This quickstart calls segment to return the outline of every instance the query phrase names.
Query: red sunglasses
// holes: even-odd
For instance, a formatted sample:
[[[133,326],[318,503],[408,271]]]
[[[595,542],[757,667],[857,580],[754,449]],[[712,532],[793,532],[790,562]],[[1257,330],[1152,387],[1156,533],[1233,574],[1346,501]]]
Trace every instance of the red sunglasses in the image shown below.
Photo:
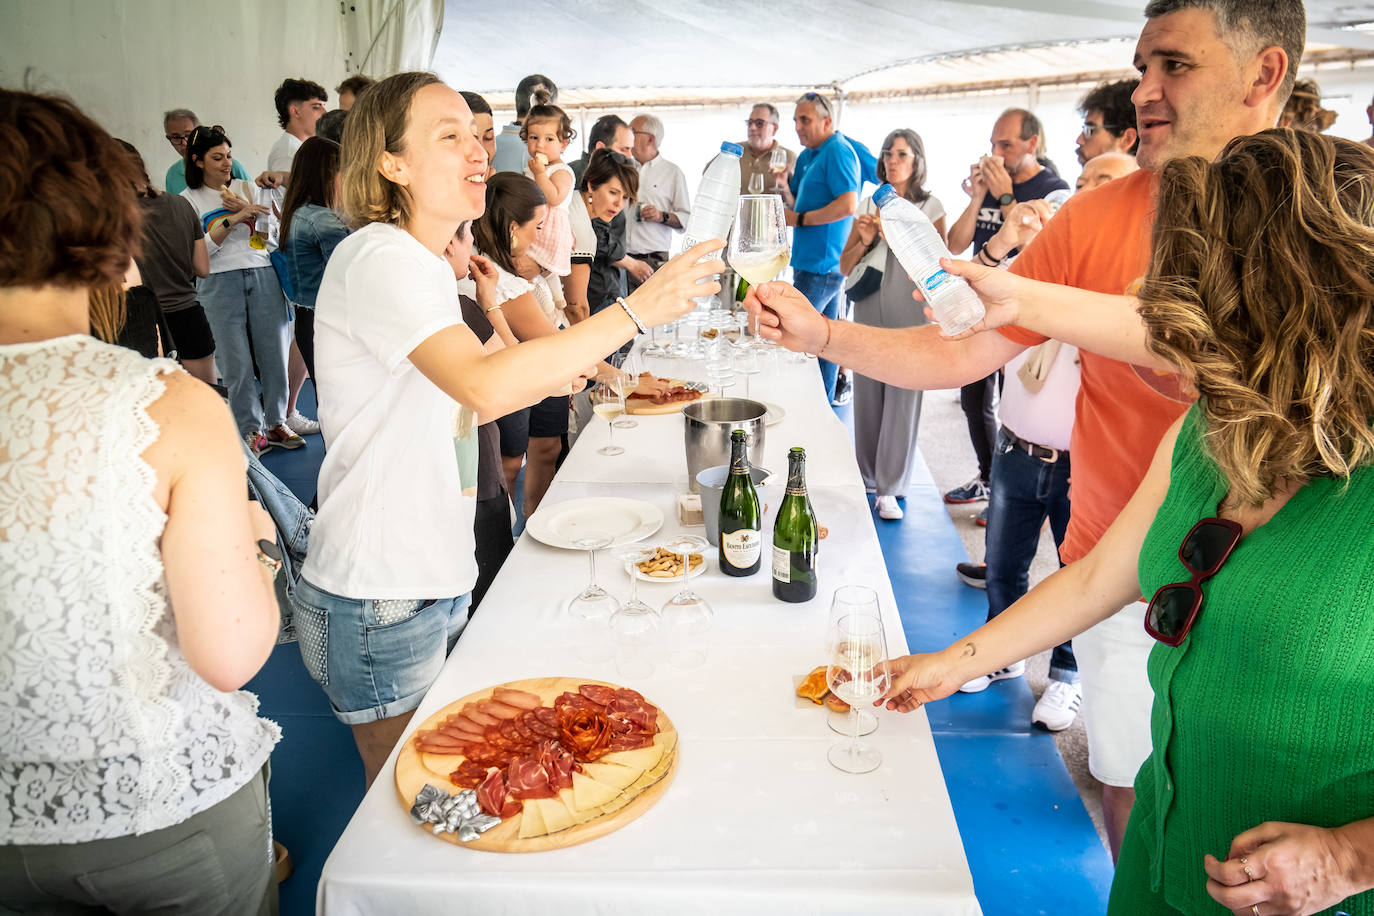
[[[1215,517],[1199,520],[1183,539],[1179,549],[1179,558],[1191,575],[1190,581],[1162,585],[1150,600],[1145,617],[1145,628],[1148,634],[1160,642],[1170,646],[1179,646],[1195,623],[1205,597],[1200,585],[1218,573],[1241,539],[1244,529],[1236,521]]]

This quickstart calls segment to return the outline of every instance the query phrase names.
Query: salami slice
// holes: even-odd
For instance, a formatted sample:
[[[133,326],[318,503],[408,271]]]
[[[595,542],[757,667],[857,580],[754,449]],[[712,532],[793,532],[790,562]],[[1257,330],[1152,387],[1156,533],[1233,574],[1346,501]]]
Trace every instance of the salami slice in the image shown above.
[[[488,771],[487,767],[467,758],[449,776],[450,782],[459,787],[477,789],[488,777]],[[501,792],[504,796],[504,786]]]
[[[616,689],[602,685],[584,684],[579,686],[579,693],[599,706],[603,708],[616,698]]]
[[[556,710],[545,707],[540,707],[553,716],[553,724],[550,724],[538,715],[540,709],[530,710],[523,714],[517,721],[519,725],[537,739],[553,739],[558,737],[559,733],[557,726]]]

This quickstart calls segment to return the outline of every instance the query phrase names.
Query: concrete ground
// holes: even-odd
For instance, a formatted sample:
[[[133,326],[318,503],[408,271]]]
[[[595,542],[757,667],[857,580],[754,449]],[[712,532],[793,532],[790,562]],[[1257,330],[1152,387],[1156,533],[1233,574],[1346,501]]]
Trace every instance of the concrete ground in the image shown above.
[[[918,445],[934,479],[942,491],[964,484],[977,473],[977,465],[957,390],[927,392],[923,400]],[[1056,742],[1100,837],[1106,842],[1102,816],[1101,785],[1088,771],[1086,737],[1081,716],[1070,727],[1055,736]],[[984,529],[973,521],[987,504],[982,502],[963,505],[946,505],[971,560],[978,563],[984,560]],[[1058,567],[1054,543],[1047,525],[1041,532],[1040,546],[1029,572],[1032,587]],[[1045,688],[1050,656],[1048,651],[1027,660],[1027,678],[1033,694],[1038,697]]]

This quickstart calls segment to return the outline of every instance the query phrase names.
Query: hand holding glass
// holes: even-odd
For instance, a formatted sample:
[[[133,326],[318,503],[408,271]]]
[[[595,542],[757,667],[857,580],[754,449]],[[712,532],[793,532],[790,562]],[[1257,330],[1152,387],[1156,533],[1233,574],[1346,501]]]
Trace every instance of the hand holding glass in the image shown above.
[[[772,280],[789,264],[790,250],[783,201],[777,195],[744,195],[739,198],[738,211],[732,228],[727,251],[727,259],[731,267],[752,286]],[[755,320],[752,335],[741,335],[738,345],[742,347],[757,345],[757,324]]]

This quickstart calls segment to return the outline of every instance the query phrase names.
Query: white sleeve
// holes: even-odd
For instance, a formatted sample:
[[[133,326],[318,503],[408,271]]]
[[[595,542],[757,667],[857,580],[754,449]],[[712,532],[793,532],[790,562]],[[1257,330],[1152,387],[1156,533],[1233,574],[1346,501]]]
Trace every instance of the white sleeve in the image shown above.
[[[574,245],[571,258],[580,258],[595,259],[597,240],[582,195],[574,190],[569,203],[569,220],[573,236]]]
[[[690,212],[690,200],[688,186],[684,174],[680,168],[674,165],[674,175],[671,210],[678,218],[681,225],[686,227]]]
[[[534,289],[533,284],[517,276],[506,271],[496,265],[498,273],[496,304],[499,305],[517,298]]]
[[[380,248],[344,267],[348,334],[372,352],[393,375],[401,374],[410,353],[422,342],[438,331],[462,322],[461,309],[451,271],[446,279],[440,279],[433,266],[421,263],[412,254],[392,248]]]

